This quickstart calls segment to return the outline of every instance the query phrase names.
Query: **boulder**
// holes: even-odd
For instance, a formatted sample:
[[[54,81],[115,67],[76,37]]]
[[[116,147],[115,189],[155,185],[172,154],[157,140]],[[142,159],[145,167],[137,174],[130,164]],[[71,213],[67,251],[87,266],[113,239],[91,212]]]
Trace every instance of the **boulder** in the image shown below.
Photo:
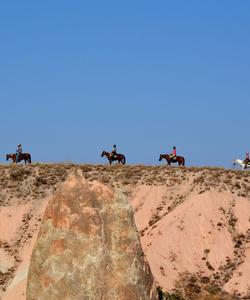
[[[32,256],[28,275],[27,294],[27,300],[54,300],[58,299],[87,300],[156,300],[153,277],[150,268],[143,255],[138,232],[135,225],[132,209],[125,195],[118,190],[112,190],[98,182],[88,183],[79,172],[75,172],[61,185],[49,201]]]

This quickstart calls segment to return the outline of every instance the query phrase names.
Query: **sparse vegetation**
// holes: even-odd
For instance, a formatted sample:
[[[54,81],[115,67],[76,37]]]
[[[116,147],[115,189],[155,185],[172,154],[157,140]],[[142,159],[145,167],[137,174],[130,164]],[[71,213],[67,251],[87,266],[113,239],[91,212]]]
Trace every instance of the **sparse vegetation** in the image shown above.
[[[177,293],[168,293],[164,292],[162,288],[158,286],[157,289],[159,300],[185,300],[182,296]]]
[[[192,274],[185,272],[181,274],[180,273],[180,277],[176,285],[177,290],[179,295],[181,295],[181,299],[190,300],[233,300],[238,299],[224,291],[210,278],[206,276],[200,276],[200,274]]]
[[[152,235],[153,231],[160,235],[164,235],[164,231],[159,230],[159,221],[172,212],[184,202],[190,193],[196,193],[202,202],[205,193],[226,191],[234,193],[234,197],[240,196],[245,198],[250,196],[250,172],[226,170],[218,168],[171,168],[164,166],[150,166],[90,165],[57,164],[53,165],[47,164],[34,164],[29,166],[19,165],[0,166],[0,206],[7,206],[15,204],[25,204],[31,201],[39,201],[57,189],[58,185],[66,179],[68,173],[80,168],[85,178],[90,182],[97,180],[114,188],[122,188],[124,193],[130,197],[137,186],[145,185],[156,186],[166,186],[169,192],[162,197],[162,201],[157,203],[157,207],[149,219],[147,227],[140,231],[141,236]],[[241,262],[246,243],[250,241],[250,235],[239,235],[236,230],[238,220],[232,209],[236,203],[232,202],[230,211],[221,206],[220,211],[224,218],[214,223],[214,229],[221,230],[226,226],[233,237],[234,253],[234,258],[230,258],[218,271],[210,262],[210,249],[204,247],[203,262],[209,272],[210,276],[184,274],[176,286],[176,290],[169,294],[158,288],[159,299],[176,300],[221,300],[234,299],[229,295],[222,292],[220,287],[231,279],[233,273]],[[28,229],[28,225],[33,216],[27,215],[23,221],[22,234],[20,242],[26,241],[32,236]],[[8,274],[0,274],[0,284],[4,288],[14,271],[10,269]],[[179,259],[173,251],[167,258],[171,263],[175,263]],[[177,226],[179,231],[184,231],[186,224],[180,219]],[[167,270],[165,266],[160,268],[161,274],[167,278]],[[0,239],[0,248],[8,250],[11,246],[4,244]],[[179,191],[179,186],[187,184],[188,188]],[[17,254],[15,260],[17,267],[19,259]]]

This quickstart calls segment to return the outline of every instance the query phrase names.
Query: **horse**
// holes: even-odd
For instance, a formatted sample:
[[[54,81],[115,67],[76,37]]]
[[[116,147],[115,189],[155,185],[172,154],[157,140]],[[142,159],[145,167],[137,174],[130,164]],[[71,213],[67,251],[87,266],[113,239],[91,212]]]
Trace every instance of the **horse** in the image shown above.
[[[239,159],[235,159],[233,162],[233,165],[239,164],[241,167],[243,171],[245,169],[245,165],[244,160]],[[250,168],[250,164],[248,161],[247,168]]]
[[[116,154],[116,155],[112,157],[109,152],[103,151],[101,155],[101,157],[102,157],[106,156],[109,161],[109,162],[111,165],[113,161],[118,161],[118,163],[122,163],[123,165],[127,162],[126,161],[125,155],[121,154]]]
[[[185,158],[181,156],[176,156],[176,158],[174,161],[172,158],[171,159],[169,154],[160,154],[159,161],[163,160],[161,159],[166,159],[167,162],[170,167],[171,165],[171,163],[178,163],[180,167],[181,166],[185,166]]]
[[[31,155],[28,153],[21,153],[20,155],[19,153],[18,162],[19,162],[23,160],[24,160],[26,165],[27,161],[29,163],[31,163]],[[9,161],[7,160],[12,159],[13,163],[17,163],[16,160],[16,154],[6,154],[6,160]]]

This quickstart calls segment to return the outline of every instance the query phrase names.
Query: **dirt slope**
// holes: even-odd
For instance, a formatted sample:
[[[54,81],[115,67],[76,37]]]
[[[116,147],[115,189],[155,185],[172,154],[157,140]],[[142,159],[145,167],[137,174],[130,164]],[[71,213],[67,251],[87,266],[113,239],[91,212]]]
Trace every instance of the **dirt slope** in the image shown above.
[[[38,232],[49,197],[56,188],[59,183],[64,180],[67,171],[67,167],[60,168],[55,166],[53,167],[42,168],[30,166],[22,167],[24,166],[2,167],[0,169],[0,249],[0,295],[2,300],[22,299],[26,299],[26,286],[29,263]]]
[[[137,166],[102,166],[84,165],[80,166],[70,165],[34,165],[30,166],[0,166],[0,220],[1,224],[0,239],[0,277],[1,299],[26,299],[26,287],[27,275],[30,259],[47,203],[59,184],[65,180],[67,174],[78,167],[89,182],[96,180],[113,189],[120,189],[129,199],[134,209],[134,215],[136,224],[141,236],[141,244],[145,255],[149,262],[153,274],[160,287],[169,293],[180,294],[186,299],[205,299],[206,294],[217,299],[250,299],[250,215],[250,172],[235,171],[211,168],[177,168]]]

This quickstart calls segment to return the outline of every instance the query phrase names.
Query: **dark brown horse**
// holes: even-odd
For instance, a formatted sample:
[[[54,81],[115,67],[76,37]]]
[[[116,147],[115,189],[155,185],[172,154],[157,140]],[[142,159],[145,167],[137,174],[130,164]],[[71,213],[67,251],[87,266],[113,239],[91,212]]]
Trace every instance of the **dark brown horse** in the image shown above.
[[[101,155],[101,157],[102,157],[106,156],[109,161],[109,162],[111,165],[113,161],[118,161],[118,163],[120,163],[125,164],[126,162],[126,160],[125,155],[121,154],[116,154],[115,156],[111,156],[109,152],[103,151]]]
[[[23,153],[21,154],[20,154],[18,158],[18,162],[22,161],[23,160],[24,160],[26,165],[27,161],[29,163],[31,163],[31,155],[28,153]],[[6,160],[9,161],[7,160],[12,159],[13,163],[16,163],[16,154],[6,154]]]
[[[171,163],[178,163],[180,167],[181,166],[185,166],[185,158],[181,156],[176,156],[176,158],[174,161],[171,157],[170,159],[170,155],[168,154],[160,154],[159,161],[163,160],[161,159],[166,159],[167,162],[170,167]]]

